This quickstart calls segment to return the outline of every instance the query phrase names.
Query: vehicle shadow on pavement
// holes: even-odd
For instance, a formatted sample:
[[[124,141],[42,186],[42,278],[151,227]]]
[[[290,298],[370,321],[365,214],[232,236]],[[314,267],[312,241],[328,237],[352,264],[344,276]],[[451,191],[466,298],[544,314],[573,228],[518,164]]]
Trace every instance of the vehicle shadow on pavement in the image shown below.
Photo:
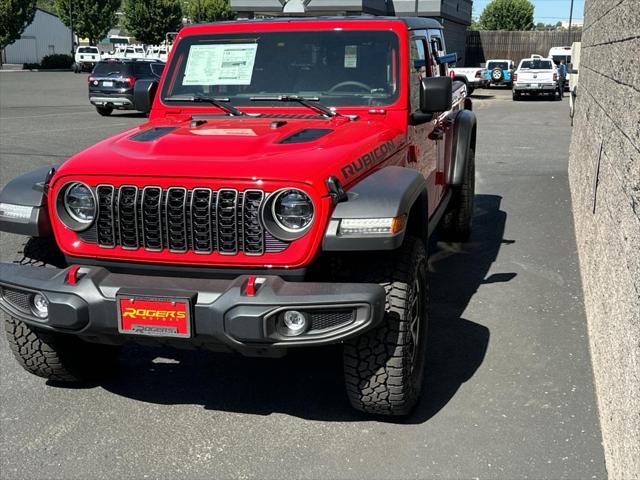
[[[552,98],[550,95],[521,95],[518,101],[521,102],[554,102],[558,100],[557,96]],[[564,99],[567,99],[567,96],[565,95]]]
[[[207,409],[261,415],[281,413],[307,419],[326,421],[366,421],[372,419],[351,409],[344,390],[340,346],[293,350],[285,358],[246,358],[239,355],[132,345],[125,347],[121,360],[121,370],[118,376],[100,385],[107,391],[133,399],[156,404],[196,404]],[[483,361],[489,342],[489,329],[461,317],[472,296],[483,283],[509,280],[516,274],[501,274],[485,277],[502,244],[506,214],[500,210],[501,196],[477,195],[476,200],[475,230],[471,241],[462,248],[455,245],[433,242],[432,259],[430,263],[432,303],[429,331],[428,356],[423,399],[413,415],[405,419],[379,418],[384,421],[414,424],[428,420],[446,405],[464,382],[471,378]]]

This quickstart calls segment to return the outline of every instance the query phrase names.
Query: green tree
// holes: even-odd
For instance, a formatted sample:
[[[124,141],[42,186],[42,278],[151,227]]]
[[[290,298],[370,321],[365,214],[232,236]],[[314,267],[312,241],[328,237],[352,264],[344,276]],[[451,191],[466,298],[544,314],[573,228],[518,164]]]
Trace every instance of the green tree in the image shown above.
[[[146,44],[158,44],[165,40],[166,33],[178,31],[182,26],[182,10],[179,0],[126,0],[124,11],[125,15],[125,27],[131,35],[135,36],[136,39]]]
[[[55,0],[37,0],[36,5],[37,3],[37,7],[45,10],[51,12],[55,12]]]
[[[116,14],[121,4],[121,0],[55,0],[54,3],[58,14],[63,23],[72,29],[74,33],[80,37],[89,39],[90,44],[94,45],[104,37],[117,21]]]
[[[485,8],[482,13],[479,21],[480,25],[483,30],[507,30],[511,31],[528,30],[534,30],[534,25],[533,21],[534,7],[529,0],[492,0]]]
[[[193,22],[209,22],[234,19],[235,15],[230,8],[228,0],[188,0],[186,7],[186,17]]]
[[[35,14],[36,0],[0,0],[0,51],[20,38],[24,30],[33,20]]]

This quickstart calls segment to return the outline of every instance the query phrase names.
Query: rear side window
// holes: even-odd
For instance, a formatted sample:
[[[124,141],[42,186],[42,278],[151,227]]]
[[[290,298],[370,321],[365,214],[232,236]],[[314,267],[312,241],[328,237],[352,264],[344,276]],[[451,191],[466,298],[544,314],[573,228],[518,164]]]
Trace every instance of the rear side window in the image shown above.
[[[503,69],[508,69],[509,67],[508,62],[489,62],[487,69],[492,70],[496,68]]]
[[[114,62],[101,62],[96,65],[92,73],[93,75],[106,76],[128,75],[131,71],[131,65],[129,64]]]
[[[139,63],[134,63],[133,66],[134,75],[144,76],[148,76],[151,75],[151,68],[149,63],[143,62],[137,62]]]
[[[524,69],[548,70],[552,69],[552,62],[548,60],[541,60],[536,59],[532,60],[524,60],[519,68]]]
[[[161,63],[155,63],[150,65],[151,67],[151,71],[157,76],[161,76],[165,65]]]

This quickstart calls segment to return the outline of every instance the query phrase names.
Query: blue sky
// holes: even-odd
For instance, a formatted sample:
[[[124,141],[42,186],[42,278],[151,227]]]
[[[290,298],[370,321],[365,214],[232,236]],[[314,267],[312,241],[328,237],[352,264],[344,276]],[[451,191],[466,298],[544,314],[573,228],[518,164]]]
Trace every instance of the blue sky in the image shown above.
[[[571,0],[530,0],[533,4],[535,8],[534,13],[534,19],[535,23],[542,22],[546,24],[566,20],[568,22]],[[582,20],[584,15],[584,0],[574,0],[573,19]],[[479,17],[483,9],[492,0],[473,0],[473,18]]]

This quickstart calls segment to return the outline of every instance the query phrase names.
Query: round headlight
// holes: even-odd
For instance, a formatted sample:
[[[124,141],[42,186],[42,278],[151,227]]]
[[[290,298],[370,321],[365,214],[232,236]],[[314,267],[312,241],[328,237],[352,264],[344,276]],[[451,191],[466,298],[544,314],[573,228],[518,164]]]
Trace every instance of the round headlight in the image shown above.
[[[305,192],[295,189],[286,189],[278,193],[272,204],[272,210],[273,218],[278,226],[287,232],[296,233],[303,231],[310,226],[314,215],[314,208],[312,200]]]
[[[94,221],[96,214],[96,202],[93,193],[89,187],[82,183],[74,183],[65,190],[64,197],[64,206],[66,211],[72,219],[82,224],[89,224]]]

